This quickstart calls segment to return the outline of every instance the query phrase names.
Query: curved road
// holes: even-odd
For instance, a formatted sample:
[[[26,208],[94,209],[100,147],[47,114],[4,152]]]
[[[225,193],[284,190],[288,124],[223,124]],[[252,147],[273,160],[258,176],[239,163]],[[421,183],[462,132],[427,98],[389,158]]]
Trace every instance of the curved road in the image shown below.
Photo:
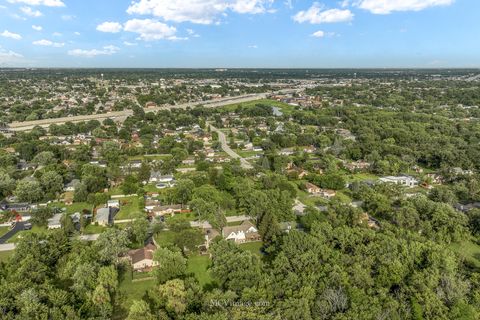
[[[0,244],[4,244],[17,233],[20,231],[24,230],[24,222],[18,222],[14,225],[16,226],[10,230],[0,238]]]
[[[229,147],[224,133],[210,124],[210,129],[218,134],[222,149],[231,157],[235,159],[239,159],[241,163],[242,168],[247,169],[253,169],[253,166],[244,158],[239,155]]]

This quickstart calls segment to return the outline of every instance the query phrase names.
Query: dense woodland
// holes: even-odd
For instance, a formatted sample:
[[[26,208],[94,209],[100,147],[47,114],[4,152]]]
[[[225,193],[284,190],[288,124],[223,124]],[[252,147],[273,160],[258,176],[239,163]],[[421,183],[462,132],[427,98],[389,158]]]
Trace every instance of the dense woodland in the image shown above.
[[[233,213],[251,216],[263,240],[260,255],[217,237],[209,249],[211,282],[205,285],[187,268],[187,261],[204,237],[184,219],[160,222],[153,228],[142,219],[124,228],[110,227],[94,242],[79,241],[70,221],[62,221],[62,230],[29,234],[20,240],[13,255],[0,264],[0,314],[2,319],[238,319],[292,320],[301,319],[426,319],[459,319],[472,320],[480,318],[480,257],[466,258],[458,244],[480,245],[480,208],[460,212],[455,205],[480,202],[480,128],[479,121],[480,89],[478,82],[454,81],[408,81],[410,71],[400,72],[402,76],[365,71],[362,76],[374,80],[347,87],[322,86],[307,90],[309,95],[322,97],[325,102],[318,108],[284,105],[282,116],[275,116],[268,101],[254,105],[207,109],[200,106],[193,109],[152,112],[133,106],[134,114],[121,125],[110,120],[52,126],[48,129],[36,128],[30,132],[0,138],[0,198],[14,196],[19,200],[34,203],[58,200],[65,183],[78,179],[81,185],[75,190],[74,201],[98,205],[109,199],[103,191],[114,183],[126,194],[146,195],[147,191],[142,183],[155,170],[176,175],[176,186],[160,194],[161,202],[189,206],[198,220],[208,220],[217,231],[226,226],[226,216]],[[178,139],[165,133],[180,127],[190,128],[197,125],[206,133],[210,133],[209,123],[224,129],[242,127],[243,131],[229,137],[233,146],[240,138],[262,148],[263,152],[250,170],[243,169],[238,160],[218,165],[208,162],[202,153],[203,143],[181,134]],[[122,257],[131,248],[139,248],[152,234],[161,233],[165,227],[178,234],[169,245],[161,246],[153,256],[160,264],[152,273],[154,285],[129,305],[119,286],[120,279],[129,271]],[[372,164],[363,174],[379,176],[409,173],[417,166],[424,170],[416,175],[422,183],[429,184],[428,172],[442,175],[443,183],[428,190],[420,188],[413,194],[401,186],[371,182],[366,179],[350,181],[342,162],[367,161]],[[307,205],[304,216],[296,216],[291,207],[304,192],[305,181],[342,193],[343,197]],[[90,144],[70,148],[41,139],[48,133],[54,136],[85,134],[95,137]],[[131,158],[149,154],[168,155],[158,162],[144,161],[139,170],[126,172],[122,167]],[[48,207],[32,213],[34,225],[43,226],[53,211]],[[180,173],[175,170],[189,157],[195,158],[195,172]],[[34,171],[16,169],[21,159],[38,165]],[[281,230],[281,224],[290,221],[298,222],[299,228],[286,233]],[[373,217],[380,227],[370,229],[363,220],[364,212]],[[285,168],[294,167],[311,173],[302,179]],[[99,167],[91,164],[91,160],[103,160],[107,166]],[[418,78],[431,77],[431,72],[414,73]],[[355,138],[346,138],[338,129],[348,130]],[[315,147],[313,155],[302,151],[305,146]],[[137,76],[119,69],[118,76]],[[213,149],[220,149],[214,133]],[[292,149],[292,155],[281,154],[283,149]],[[259,124],[266,124],[268,131],[259,130]],[[357,208],[348,204],[353,201],[361,202]],[[142,144],[133,143],[135,133]],[[458,168],[472,174],[453,172]],[[332,102],[342,98],[341,106]],[[190,71],[180,71],[188,78]]]

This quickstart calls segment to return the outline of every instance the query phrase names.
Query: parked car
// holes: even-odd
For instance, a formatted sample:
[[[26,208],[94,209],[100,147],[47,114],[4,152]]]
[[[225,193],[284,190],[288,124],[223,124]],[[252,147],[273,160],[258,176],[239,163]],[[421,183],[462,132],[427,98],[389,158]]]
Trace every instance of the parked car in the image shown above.
[[[25,223],[24,226],[24,230],[31,230],[32,228],[32,224],[30,223]]]

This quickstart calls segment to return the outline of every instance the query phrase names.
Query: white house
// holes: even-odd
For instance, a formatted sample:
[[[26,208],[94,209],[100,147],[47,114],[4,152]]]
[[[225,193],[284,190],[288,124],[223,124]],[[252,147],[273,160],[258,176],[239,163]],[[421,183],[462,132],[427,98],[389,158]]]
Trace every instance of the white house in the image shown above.
[[[118,208],[119,210],[120,206],[120,201],[118,200],[108,200],[107,203],[107,207],[110,208]]]
[[[398,185],[402,185],[408,187],[415,187],[419,185],[419,181],[415,178],[410,176],[388,176],[380,178],[380,182],[381,181],[385,183],[393,183]]]
[[[48,229],[60,229],[61,227],[61,222],[62,214],[60,213],[56,214],[52,217],[53,218],[48,219]]]
[[[222,231],[222,235],[226,240],[235,242],[236,243],[243,243],[251,241],[255,241],[260,240],[260,236],[257,229],[255,227],[250,221],[246,220],[240,225],[228,227],[224,227]]]

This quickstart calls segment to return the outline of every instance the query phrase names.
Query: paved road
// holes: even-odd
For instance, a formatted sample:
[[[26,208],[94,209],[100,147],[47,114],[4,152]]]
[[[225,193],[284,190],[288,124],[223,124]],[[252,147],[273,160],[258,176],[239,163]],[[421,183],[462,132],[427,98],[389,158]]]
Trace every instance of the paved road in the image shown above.
[[[52,124],[63,124],[67,122],[71,122],[75,123],[84,121],[95,120],[115,119],[121,121],[125,120],[129,116],[133,115],[133,110],[123,110],[125,111],[112,112],[101,114],[87,115],[50,119],[46,119],[31,121],[9,123],[9,130],[14,131],[27,131],[31,130],[36,126],[47,128]],[[159,107],[155,108],[145,108],[145,112],[154,112],[167,109],[185,109],[189,107],[191,108],[201,104],[205,107],[210,108],[222,107],[230,104],[254,101],[264,99],[267,97],[267,93],[263,93],[259,94],[252,94],[235,97],[231,97],[208,101],[200,101],[182,104],[180,105]]]
[[[217,133],[218,134],[222,149],[231,157],[235,159],[239,159],[241,163],[242,168],[247,169],[253,169],[253,166],[244,158],[239,155],[229,147],[226,138],[225,134],[223,132],[211,125],[210,126],[211,130]]]
[[[20,231],[24,230],[24,226],[25,222],[17,222],[14,228],[10,230],[4,235],[1,237],[0,238],[0,244],[4,244],[17,233]]]

